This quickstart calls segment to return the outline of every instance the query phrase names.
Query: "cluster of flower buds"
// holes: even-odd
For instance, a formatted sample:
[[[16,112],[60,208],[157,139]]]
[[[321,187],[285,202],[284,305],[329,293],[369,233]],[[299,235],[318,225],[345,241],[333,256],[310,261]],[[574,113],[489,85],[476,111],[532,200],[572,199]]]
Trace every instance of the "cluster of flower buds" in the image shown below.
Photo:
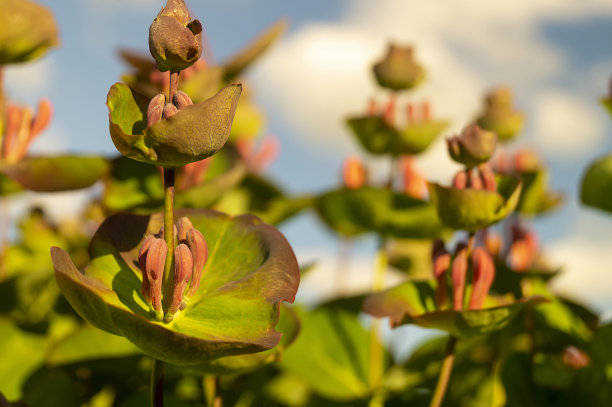
[[[471,263],[472,273],[472,290],[467,309],[481,309],[492,285],[495,274],[495,266],[491,255],[482,247],[475,247],[471,253],[471,262],[469,256],[468,247],[464,242],[457,243],[453,257],[447,250],[441,240],[435,240],[432,252],[434,275],[437,282],[436,297],[437,306],[441,309],[445,307],[447,303],[451,303],[454,310],[464,310],[466,284]],[[449,297],[449,290],[452,296],[452,303]],[[450,279],[450,290],[447,285]]]
[[[254,140],[250,138],[242,138],[237,141],[236,146],[240,155],[245,162],[249,171],[256,173],[262,173],[277,157],[280,150],[280,144],[277,138],[272,136],[268,136],[262,141],[258,149],[255,149]]]
[[[33,141],[48,125],[51,119],[52,113],[52,105],[48,100],[42,99],[38,105],[38,111],[35,116],[30,108],[25,108],[12,104],[8,104],[6,111],[6,119],[4,127],[4,134],[0,134],[0,161],[6,163],[15,163],[21,160],[26,154],[30,145]]]
[[[494,160],[492,160],[492,165],[496,172],[504,174],[518,174],[531,171],[536,171],[542,168],[543,164],[541,159],[536,152],[530,149],[523,148],[516,151],[513,155],[509,156],[505,154],[500,154],[496,156]]]
[[[511,234],[512,238],[509,253],[508,262],[510,267],[515,271],[521,272],[527,270],[535,261],[539,253],[539,245],[537,237],[534,231],[525,227],[518,223],[514,223],[511,228]]]
[[[575,370],[581,369],[588,366],[591,362],[590,357],[583,351],[579,349],[574,346],[570,345],[565,348],[562,353],[562,360],[563,364]]]
[[[451,137],[447,139],[447,143],[449,154],[453,160],[469,168],[473,167],[486,162],[490,159],[495,151],[497,143],[497,134],[491,131],[484,130],[476,124],[470,124],[464,128],[458,136]]]
[[[454,177],[452,183],[453,188],[460,189],[464,189],[468,188],[475,189],[484,189],[490,191],[497,191],[497,184],[494,173],[488,163],[483,163],[474,168],[470,168],[458,172]]]
[[[370,99],[367,110],[367,114],[370,116],[382,116],[387,124],[391,126],[395,126],[398,124],[397,109],[398,111],[396,98],[392,95],[386,103],[380,106],[375,99]],[[407,125],[412,125],[418,123],[424,123],[430,121],[432,116],[430,103],[426,100],[420,103],[407,103],[405,107],[405,121]]]
[[[170,85],[170,77],[166,72],[162,72],[157,69],[152,69],[149,74],[149,81],[153,84],[157,85],[162,92],[167,93],[169,89]],[[180,71],[180,81],[186,81],[197,73],[206,69],[208,65],[204,59],[200,57],[194,64],[189,67],[185,69]]]
[[[178,222],[175,235],[177,242],[174,252],[174,271],[172,280],[168,280],[167,284],[172,284],[172,290],[164,290],[162,284],[168,248],[162,233],[151,235],[145,240],[141,246],[139,254],[139,263],[142,274],[142,293],[145,300],[158,320],[171,321],[177,312],[186,307],[190,299],[198,290],[204,266],[208,257],[208,249],[206,241],[202,233],[198,231],[187,217],[181,217]],[[170,293],[170,299],[162,298],[164,292]]]
[[[418,171],[415,167],[413,156],[403,156],[400,160],[400,167],[402,175],[403,185],[403,192],[407,195],[417,199],[426,199],[428,192],[426,179]]]
[[[360,158],[354,155],[349,155],[344,161],[342,168],[342,176],[343,182],[346,187],[350,189],[357,189],[363,187],[367,182],[367,172],[365,167],[363,163]]]
[[[194,104],[191,99],[184,91],[177,91],[173,97],[172,102],[167,102],[165,95],[161,93],[152,98],[148,106],[147,113],[147,126],[150,127],[162,120],[162,118],[167,118],[171,117],[184,107]]]

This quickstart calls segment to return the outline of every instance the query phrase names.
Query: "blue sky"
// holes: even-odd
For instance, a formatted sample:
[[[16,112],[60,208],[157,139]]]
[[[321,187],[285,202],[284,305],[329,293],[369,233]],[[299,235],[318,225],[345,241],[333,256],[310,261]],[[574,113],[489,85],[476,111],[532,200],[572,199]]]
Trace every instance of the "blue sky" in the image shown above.
[[[336,184],[341,161],[346,154],[359,151],[343,125],[343,117],[363,111],[369,97],[382,95],[374,86],[368,66],[383,53],[389,40],[415,44],[418,56],[429,70],[429,81],[410,98],[431,100],[435,115],[452,119],[452,132],[461,128],[479,109],[483,92],[497,84],[509,84],[515,91],[518,107],[526,114],[528,125],[519,144],[536,147],[552,167],[552,187],[567,193],[565,207],[535,222],[552,263],[566,266],[567,271],[559,282],[559,290],[572,291],[604,311],[611,311],[612,272],[607,265],[612,263],[612,217],[582,207],[577,200],[578,182],[589,161],[612,149],[611,122],[596,100],[606,93],[612,69],[612,5],[603,0],[563,1],[558,0],[499,2],[480,0],[445,1],[363,0],[292,2],[280,0],[187,1],[194,15],[203,22],[214,60],[220,61],[238,49],[263,28],[282,17],[288,17],[292,26],[281,42],[258,63],[245,80],[268,117],[268,131],[278,137],[282,144],[281,156],[268,173],[292,192],[319,192]],[[61,29],[62,46],[38,62],[8,69],[7,87],[13,100],[33,105],[42,95],[51,99],[56,109],[52,127],[34,145],[35,151],[115,154],[107,128],[106,92],[125,69],[115,54],[119,46],[147,51],[148,26],[162,5],[162,0],[43,0],[55,13]],[[311,215],[305,215],[283,228],[300,259],[320,258],[321,269],[304,289],[314,291],[325,284],[334,267],[337,242]],[[417,165],[434,180],[447,180],[454,170],[440,142]],[[359,254],[353,264],[355,276],[366,276],[371,268],[372,256]],[[50,197],[43,198],[65,213],[65,195]],[[373,253],[374,241],[368,239],[358,244],[358,253]],[[384,173],[385,163],[375,160],[373,165]],[[367,285],[366,278],[355,278],[355,285]],[[85,198],[71,198],[75,208]]]

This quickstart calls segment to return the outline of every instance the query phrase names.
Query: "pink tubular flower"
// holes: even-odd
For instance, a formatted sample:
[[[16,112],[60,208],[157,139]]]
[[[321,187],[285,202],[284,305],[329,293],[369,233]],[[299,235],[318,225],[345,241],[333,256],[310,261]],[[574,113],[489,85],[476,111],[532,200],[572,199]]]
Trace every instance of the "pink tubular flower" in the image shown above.
[[[6,118],[4,132],[1,136],[0,151],[0,161],[7,163],[15,163],[21,160],[26,154],[29,147],[32,142],[48,125],[51,119],[53,110],[51,102],[45,98],[39,101],[37,114],[34,116],[32,110],[27,107],[21,107],[14,104],[8,104],[6,111]]]

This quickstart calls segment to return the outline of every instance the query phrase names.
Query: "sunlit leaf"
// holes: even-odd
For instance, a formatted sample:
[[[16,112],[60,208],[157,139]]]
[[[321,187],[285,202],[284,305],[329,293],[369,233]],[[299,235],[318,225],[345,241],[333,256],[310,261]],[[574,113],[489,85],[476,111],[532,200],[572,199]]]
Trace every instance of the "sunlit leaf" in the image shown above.
[[[612,155],[608,155],[597,160],[590,165],[583,177],[581,187],[581,197],[582,203],[608,212],[612,212],[612,200],[609,192],[612,187]]]
[[[162,224],[162,215],[141,216],[137,215],[116,215],[105,220],[90,244],[91,263],[84,274],[77,270],[66,253],[57,247],[51,250],[58,283],[64,295],[81,316],[99,328],[127,338],[146,353],[158,359],[177,364],[193,364],[206,362],[221,357],[256,352],[276,347],[281,335],[273,329],[278,319],[278,306],[281,301],[293,301],[299,281],[299,269],[294,254],[285,238],[275,229],[252,216],[231,217],[209,210],[186,210],[176,212],[176,217],[189,216],[195,227],[203,233],[211,250],[198,292],[192,297],[188,306],[169,323],[159,322],[149,312],[141,292],[141,276],[137,266],[137,253],[145,236],[159,231]]]

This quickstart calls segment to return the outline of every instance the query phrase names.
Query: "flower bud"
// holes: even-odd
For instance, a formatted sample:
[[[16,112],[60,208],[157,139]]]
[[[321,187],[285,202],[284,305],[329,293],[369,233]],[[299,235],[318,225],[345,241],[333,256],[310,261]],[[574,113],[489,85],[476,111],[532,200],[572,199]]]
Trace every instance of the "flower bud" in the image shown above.
[[[472,256],[473,272],[473,280],[472,291],[469,305],[469,309],[481,309],[487,296],[494,279],[495,273],[495,266],[493,260],[487,251],[480,247],[474,249]]]
[[[542,168],[542,162],[540,158],[534,151],[527,149],[520,149],[515,153],[514,158],[514,166],[515,172],[522,173],[522,172],[535,171]]]
[[[185,94],[185,92],[178,90],[175,94],[173,98],[173,102],[174,104],[179,110],[185,107],[193,104],[193,102],[186,92]]]
[[[374,65],[373,69],[377,81],[380,86],[391,89],[396,91],[401,90],[410,89],[421,83],[425,77],[425,70],[414,58],[413,48],[409,46],[403,47],[390,44],[386,55],[383,60]]]
[[[483,112],[477,120],[477,123],[484,129],[495,132],[498,136],[500,140],[508,140],[514,137],[522,129],[524,122],[523,115],[514,110],[512,93],[510,89],[506,87],[499,87],[490,92],[486,97],[485,102],[485,108]]]
[[[187,233],[187,244],[191,252],[193,259],[193,273],[188,292],[186,296],[191,297],[196,293],[200,285],[200,282],[203,269],[208,257],[208,247],[205,239],[201,232],[194,228],[191,228]]]
[[[176,235],[179,243],[187,243],[187,232],[195,227],[193,225],[189,218],[185,217],[181,217],[178,221],[177,231]]]
[[[157,318],[161,320],[163,315],[162,300],[162,282],[166,257],[168,249],[166,242],[160,238],[154,237],[146,250],[146,258],[144,262],[143,276],[143,295],[148,302],[155,313]],[[148,285],[144,283],[145,277],[148,281]],[[145,295],[145,288],[147,291]]]
[[[588,366],[591,362],[590,357],[583,351],[579,349],[574,346],[570,345],[565,348],[562,353],[562,360],[565,365],[575,370],[583,368]]]
[[[497,183],[495,177],[495,175],[492,170],[490,165],[487,163],[483,163],[478,166],[478,171],[483,184],[484,184],[484,189],[491,191],[497,191]]]
[[[467,253],[467,249],[464,244],[458,245],[455,257],[452,264],[451,274],[453,297],[453,310],[463,310],[463,305],[464,293],[466,280],[466,276],[468,268]]]
[[[149,103],[147,111],[147,126],[150,127],[155,124],[161,121],[164,109],[166,97],[162,94],[159,94],[153,97]]]
[[[425,199],[427,195],[427,186],[426,181],[420,173],[416,170],[412,157],[408,156],[403,156],[400,162],[403,178],[403,192],[407,195],[417,199]]]
[[[446,280],[446,274],[451,262],[451,256],[446,250],[442,241],[437,238],[434,242],[432,252],[433,268],[434,276],[437,282],[436,295],[436,304],[440,310],[448,300],[448,290]]]
[[[465,189],[467,186],[467,175],[466,171],[459,171],[454,177],[452,183],[452,187],[456,189]]]
[[[165,118],[168,118],[172,116],[178,112],[178,111],[177,107],[173,104],[171,103],[167,103],[164,108],[163,110],[163,114]]]
[[[536,258],[539,250],[537,238],[535,234],[532,231],[524,229],[519,225],[512,225],[512,242],[509,255],[509,262],[512,270],[521,272],[527,270],[532,265]]]
[[[200,58],[202,50],[202,24],[197,20],[190,21],[190,15],[183,0],[168,0],[167,4],[160,12],[151,25],[149,32],[149,49],[157,64],[159,70],[163,72],[170,70],[179,71],[188,68]]]
[[[350,156],[345,159],[343,164],[342,171],[343,182],[347,188],[352,189],[356,189],[360,188],[365,185],[366,181],[366,171],[364,166],[362,162],[358,157],[354,156]]]
[[[468,184],[469,188],[478,190],[482,190],[483,188],[483,183],[479,175],[480,174],[475,174],[472,170],[468,170]]]
[[[485,162],[489,160],[495,151],[497,140],[497,135],[493,132],[484,130],[475,124],[470,124],[464,128],[460,135],[447,139],[447,142],[449,154],[453,160],[468,167],[472,167]]]
[[[192,255],[187,245],[181,243],[175,248],[174,261],[175,261],[173,287],[170,305],[164,317],[165,322],[171,322],[176,312],[180,309],[185,289],[192,276],[193,270],[193,260]]]

